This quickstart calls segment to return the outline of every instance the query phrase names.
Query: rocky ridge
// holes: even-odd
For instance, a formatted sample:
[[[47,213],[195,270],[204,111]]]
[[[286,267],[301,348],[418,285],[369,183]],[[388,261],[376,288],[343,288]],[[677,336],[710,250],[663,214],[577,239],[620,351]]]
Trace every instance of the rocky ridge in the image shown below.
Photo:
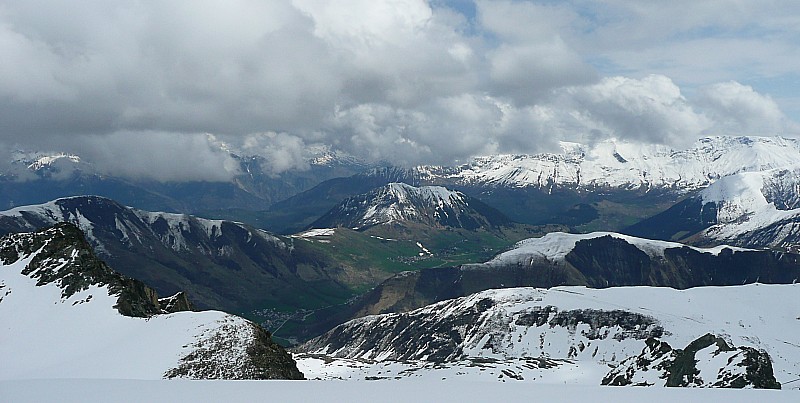
[[[11,234],[0,240],[0,317],[5,325],[0,336],[4,341],[0,354],[6,364],[0,374],[0,378],[12,379],[21,376],[60,377],[99,373],[103,377],[182,377],[198,379],[303,379],[291,357],[271,340],[270,335],[257,325],[238,317],[217,312],[187,312],[181,310],[191,307],[183,294],[160,300],[155,291],[141,282],[119,274],[95,256],[78,228],[67,222],[33,233]],[[59,337],[32,349],[28,345],[48,336],[29,324],[54,322],[59,328]],[[131,361],[122,366],[117,362],[111,375],[103,373],[114,360]],[[111,355],[104,349],[117,343],[123,349]],[[71,364],[63,367],[52,364],[62,359]],[[157,346],[146,343],[150,339],[160,340]],[[177,362],[169,363],[171,357],[181,357]],[[135,346],[129,340],[138,340]]]

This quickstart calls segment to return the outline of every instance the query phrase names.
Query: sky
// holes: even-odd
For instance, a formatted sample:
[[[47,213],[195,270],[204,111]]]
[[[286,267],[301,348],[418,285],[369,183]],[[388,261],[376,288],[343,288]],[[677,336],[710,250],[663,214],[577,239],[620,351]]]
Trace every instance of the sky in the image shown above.
[[[459,163],[479,154],[557,152],[559,141],[595,142],[609,138],[687,148],[699,137],[711,135],[749,135],[797,137],[800,129],[800,4],[791,0],[673,0],[669,1],[581,0],[345,0],[116,1],[0,0],[0,144],[6,155],[11,149],[74,152],[115,175],[164,180],[205,179],[222,181],[238,172],[223,147],[266,157],[274,173],[307,168],[305,157],[310,147],[329,147],[369,161],[384,161],[398,165]]]

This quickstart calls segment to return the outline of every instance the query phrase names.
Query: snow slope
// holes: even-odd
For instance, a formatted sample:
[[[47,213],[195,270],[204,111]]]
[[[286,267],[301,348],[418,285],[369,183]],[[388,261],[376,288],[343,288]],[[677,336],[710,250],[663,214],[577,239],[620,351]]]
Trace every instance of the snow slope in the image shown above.
[[[754,172],[790,166],[800,160],[800,141],[777,137],[720,137],[704,137],[687,150],[677,150],[665,146],[632,143],[613,139],[590,145],[561,142],[562,152],[557,154],[511,155],[499,155],[479,157],[459,167],[423,166],[417,168],[421,180],[427,183],[452,182],[462,185],[483,185],[503,187],[537,187],[542,188],[563,187],[591,189],[601,187],[650,190],[655,189],[670,189],[686,191],[702,188],[722,177],[741,172]]]
[[[143,317],[123,316],[117,308],[122,304],[120,295],[126,292],[116,280],[106,284],[97,278],[118,278],[91,257],[91,252],[77,244],[70,244],[63,227],[56,227],[34,234],[16,234],[2,239],[0,265],[0,360],[0,379],[110,378],[121,379],[160,379],[166,377],[221,379],[262,378],[253,368],[253,354],[250,350],[260,342],[259,328],[243,318],[215,311],[197,312],[181,312]],[[26,248],[37,243],[43,245],[32,253],[26,253]],[[89,270],[89,263],[96,274],[83,274],[80,270]],[[57,253],[66,250],[66,255],[53,254],[54,249]]]
[[[369,377],[439,379],[443,377],[475,380],[522,381],[597,385],[610,368],[644,350],[646,337],[655,337],[670,344],[674,348],[683,348],[695,339],[708,333],[720,336],[733,346],[751,346],[770,355],[777,380],[787,389],[800,389],[800,300],[800,285],[774,285],[753,284],[745,286],[701,287],[684,290],[654,287],[624,287],[601,289],[578,287],[557,287],[549,289],[517,288],[485,291],[465,297],[438,303],[406,313],[369,316],[346,323],[304,346],[305,354],[296,354],[299,366],[310,379],[363,379]],[[705,368],[715,363],[705,360],[697,366]]]
[[[780,391],[763,390],[686,389],[682,388],[632,388],[552,385],[523,383],[507,383],[467,382],[460,379],[407,379],[389,382],[241,381],[153,381],[131,380],[32,380],[0,381],[0,400],[14,402],[41,402],[82,403],[94,401],[135,402],[168,402],[189,401],[204,402],[259,401],[267,399],[282,402],[315,402],[323,398],[327,401],[359,403],[390,402],[471,402],[514,401],[651,403],[704,402],[750,403],[759,401],[780,403],[797,401],[797,394]]]

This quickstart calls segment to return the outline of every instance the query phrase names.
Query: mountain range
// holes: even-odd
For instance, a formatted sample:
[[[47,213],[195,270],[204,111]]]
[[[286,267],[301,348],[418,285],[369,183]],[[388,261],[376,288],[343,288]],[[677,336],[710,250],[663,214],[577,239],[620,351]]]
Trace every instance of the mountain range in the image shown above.
[[[237,343],[274,338],[287,345],[310,340],[299,347],[300,369],[314,378],[357,377],[372,379],[419,376],[492,376],[500,380],[578,378],[594,384],[777,388],[799,374],[787,346],[774,347],[782,337],[762,328],[784,320],[784,308],[758,325],[754,319],[765,289],[789,299],[800,273],[797,220],[800,215],[800,142],[784,138],[710,137],[684,151],[612,140],[588,145],[561,143],[562,153],[479,157],[458,166],[374,167],[337,155],[319,159],[308,171],[269,174],[261,157],[238,157],[241,174],[229,182],[145,182],[105,176],[78,156],[62,154],[35,155],[18,160],[26,175],[3,174],[0,181],[11,193],[48,197],[66,190],[80,194],[0,211],[0,233],[24,244],[27,234],[67,227],[85,234],[88,247],[137,286],[108,289],[137,290],[137,304],[116,302],[119,312],[149,317],[155,323],[170,312],[209,307],[247,316],[270,331],[234,316],[221,320],[246,337]],[[242,370],[206,370],[198,363],[215,352],[190,353],[176,365],[158,364],[159,377],[245,377]],[[706,303],[735,297],[756,307],[738,326],[724,313],[698,305],[699,317],[687,311],[692,299]],[[169,328],[183,348],[208,346],[211,342],[185,330]],[[68,295],[54,305],[91,306],[98,296],[91,292],[78,301]],[[123,197],[123,201],[80,193],[89,189]],[[213,340],[232,340],[221,330],[209,330]],[[682,301],[658,310],[668,300]],[[155,294],[176,296],[159,300]]]

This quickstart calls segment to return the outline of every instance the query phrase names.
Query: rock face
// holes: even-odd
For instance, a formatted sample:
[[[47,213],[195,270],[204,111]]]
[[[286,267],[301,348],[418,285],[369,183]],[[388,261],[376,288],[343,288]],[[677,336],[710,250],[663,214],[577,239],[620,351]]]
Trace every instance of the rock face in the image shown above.
[[[346,199],[312,224],[310,228],[327,228],[341,226],[356,229],[365,229],[375,226],[395,223],[400,224],[410,222],[435,227],[464,228],[470,230],[508,225],[510,221],[500,212],[460,192],[452,191],[440,186],[415,187],[404,183],[391,183],[366,193]]]
[[[184,312],[192,308],[183,292],[161,300],[155,291],[141,282],[117,273],[96,257],[81,231],[71,223],[61,223],[34,233],[11,234],[0,239],[0,318],[4,325],[0,332],[0,356],[4,363],[0,379],[27,377],[101,377],[138,378],[183,377],[197,379],[303,379],[289,354],[271,340],[270,335],[257,325],[242,318],[218,312]],[[40,328],[44,323],[58,327],[58,337],[50,337]],[[53,361],[70,364],[65,366],[53,365]]]
[[[301,358],[332,362],[331,368],[353,365],[363,367],[365,376],[433,376],[484,376],[493,371],[493,378],[513,379],[548,378],[566,381],[573,378],[583,382],[611,385],[652,385],[691,387],[780,388],[779,382],[792,381],[800,367],[800,354],[792,344],[782,341],[800,329],[800,323],[795,318],[799,303],[783,301],[797,291],[798,285],[749,285],[725,287],[701,287],[685,290],[657,287],[623,287],[600,289],[577,287],[559,287],[548,289],[520,288],[484,291],[465,297],[440,302],[408,312],[369,316],[349,321],[298,348]],[[768,312],[758,304],[785,304]],[[704,333],[715,328],[725,336]],[[394,366],[401,369],[392,373],[386,372]],[[687,346],[674,350],[673,345]],[[549,377],[547,370],[557,373]]]
[[[712,334],[707,334],[693,341],[684,349],[674,349],[667,343],[654,338],[647,338],[645,347],[639,355],[627,358],[605,376],[602,381],[602,385],[621,386],[650,386],[655,385],[673,387],[703,387],[780,389],[781,385],[775,379],[770,358],[766,352],[752,347],[732,347],[723,339]]]

